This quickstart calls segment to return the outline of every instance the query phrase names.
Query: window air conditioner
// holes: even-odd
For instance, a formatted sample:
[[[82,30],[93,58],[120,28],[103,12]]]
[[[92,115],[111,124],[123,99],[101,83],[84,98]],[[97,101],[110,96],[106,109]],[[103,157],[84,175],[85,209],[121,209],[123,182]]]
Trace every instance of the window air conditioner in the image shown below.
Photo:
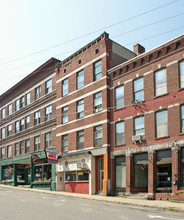
[[[136,135],[132,136],[132,140],[134,143],[138,142],[142,143],[141,142],[145,140],[145,136],[140,134],[138,135]]]

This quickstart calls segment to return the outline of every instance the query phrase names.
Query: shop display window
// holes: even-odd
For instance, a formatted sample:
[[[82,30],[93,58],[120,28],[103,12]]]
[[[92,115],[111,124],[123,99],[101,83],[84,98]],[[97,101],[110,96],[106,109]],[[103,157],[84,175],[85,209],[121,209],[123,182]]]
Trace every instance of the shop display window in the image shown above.
[[[115,167],[116,183],[116,188],[126,188],[126,165],[125,156],[119,156],[121,157],[116,157],[115,162]]]
[[[70,182],[85,181],[89,181],[89,171],[85,170],[84,171],[82,170],[80,171],[74,171],[66,172],[65,175],[65,180],[66,182]]]
[[[43,164],[41,165],[35,165],[34,172],[34,181],[50,181],[51,179],[51,164]]]
[[[181,187],[184,187],[184,147],[182,147],[181,150]]]
[[[2,178],[3,176],[3,181],[1,182],[5,182],[8,181],[6,182],[13,181],[14,180],[13,167],[14,166],[7,166],[3,167],[3,173],[1,174],[3,174]]]

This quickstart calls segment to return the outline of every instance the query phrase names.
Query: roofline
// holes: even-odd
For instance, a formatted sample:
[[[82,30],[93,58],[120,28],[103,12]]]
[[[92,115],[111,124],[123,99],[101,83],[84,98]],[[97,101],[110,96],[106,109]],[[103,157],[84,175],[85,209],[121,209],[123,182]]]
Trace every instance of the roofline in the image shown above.
[[[9,89],[6,91],[1,95],[0,96],[0,100],[5,96],[9,94],[11,90],[15,89],[17,87],[21,84],[26,80],[31,77],[35,74],[42,70],[43,69],[48,65],[52,63],[53,62],[58,63],[56,62],[60,62],[61,61],[57,59],[53,57],[51,58],[44,63],[36,69],[21,80]]]
[[[106,71],[108,72],[108,73],[120,67],[121,66],[125,65],[130,62],[135,60],[136,59],[137,59],[155,50],[156,49],[157,49],[164,46],[165,45],[173,41],[177,40],[177,39],[182,37],[183,35],[184,37],[184,34],[182,34],[170,40],[165,42],[166,43],[160,44],[160,45],[145,52],[135,57],[120,64]]]

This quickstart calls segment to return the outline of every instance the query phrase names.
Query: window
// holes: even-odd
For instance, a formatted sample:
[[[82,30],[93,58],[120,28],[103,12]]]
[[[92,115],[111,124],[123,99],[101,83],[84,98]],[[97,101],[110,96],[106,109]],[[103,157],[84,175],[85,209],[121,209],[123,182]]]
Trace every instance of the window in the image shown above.
[[[180,62],[179,61],[179,66],[180,80],[180,88],[183,88],[184,86],[184,60]]]
[[[184,187],[184,147],[181,148],[181,154],[180,152],[181,158],[181,187]]]
[[[182,127],[181,132],[184,133],[184,105],[182,105],[181,108],[181,129]]]
[[[67,152],[68,150],[68,135],[63,135],[62,138],[62,152]]]
[[[15,124],[15,133],[19,132],[19,121],[16,121]]]
[[[19,153],[19,147],[18,143],[15,143],[15,155],[16,157]]]
[[[28,153],[30,150],[30,139],[26,139],[28,140],[25,140],[25,153]]]
[[[94,146],[97,147],[102,146],[103,142],[103,135],[102,131],[103,133],[102,129],[102,125],[100,125],[95,127],[94,128]]]
[[[134,134],[136,135],[140,135],[138,134],[144,135],[145,134],[144,123],[144,116],[142,116],[134,118]]]
[[[147,188],[148,186],[148,154],[146,153],[139,153],[141,154],[137,154],[133,155],[134,174],[134,187],[137,188]]]
[[[77,118],[83,118],[84,116],[84,99],[83,99],[77,102]]]
[[[10,145],[8,146],[7,147],[7,158],[13,157],[12,156],[12,146]]]
[[[8,125],[7,130],[7,136],[10,136],[12,133],[12,125]]]
[[[35,138],[34,136],[34,151],[40,150],[40,136],[36,136]]]
[[[49,148],[52,147],[52,136],[51,132],[49,132],[45,134],[45,148]]]
[[[27,130],[30,126],[30,116],[27,116],[25,119],[25,127]]]
[[[116,88],[115,91],[115,105],[117,110],[123,108],[124,108],[124,86],[120,86]]]
[[[75,171],[65,172],[65,181],[68,182],[83,181],[89,181],[89,171],[87,170],[83,170],[85,171]]]
[[[19,99],[15,101],[15,111],[18,111],[20,108],[20,100]]]
[[[5,114],[5,109],[4,107],[1,111],[1,119],[4,119],[6,115]]]
[[[77,149],[80,150],[78,149],[83,149],[84,147],[84,130],[80,130],[82,131],[78,131],[77,134]]]
[[[45,94],[48,94],[52,92],[52,79],[48,80],[45,84]]]
[[[84,71],[83,70],[77,73],[77,89],[79,89],[83,87],[84,85]]]
[[[23,95],[20,99],[20,108],[23,108],[25,105],[25,99]]]
[[[24,152],[24,141],[21,141],[20,144],[20,155],[24,154],[25,150]]]
[[[24,130],[24,118],[20,120],[20,131]]]
[[[126,188],[126,157],[124,156],[119,156],[121,157],[116,157],[115,160],[115,172],[116,180],[115,178],[116,182],[116,188]]]
[[[68,106],[64,107],[62,109],[62,123],[64,124],[68,122]]]
[[[5,147],[2,147],[1,150],[1,159],[5,159]]]
[[[157,112],[156,115],[156,137],[158,138],[168,136],[168,125],[167,114],[167,110],[165,110],[163,111]]]
[[[52,105],[48,106],[45,108],[45,121],[51,120],[52,116]]]
[[[9,104],[8,107],[8,115],[11,115],[12,113],[12,104]]]
[[[5,128],[2,128],[1,131],[1,139],[4,139],[5,137]]]
[[[39,86],[35,88],[35,100],[39,99],[41,96],[41,86]]]
[[[34,170],[34,181],[50,181],[51,179],[51,164],[45,164],[43,165],[35,165]]]
[[[158,96],[162,95],[167,93],[167,85],[166,74],[166,70],[165,68],[160,70],[159,70],[155,72],[155,95]]]
[[[99,92],[95,94],[94,97],[94,112],[97,112],[102,111],[102,92]]]
[[[95,63],[94,64],[94,81],[96,81],[102,78],[102,61],[100,60]]]
[[[117,143],[115,143],[117,146],[125,144],[125,132],[124,125],[124,121],[116,123],[116,138],[115,136],[116,140],[114,141]]]
[[[62,81],[62,95],[65,96],[68,94],[68,79],[66,79]]]
[[[134,101],[135,103],[139,101],[144,101],[144,93],[143,82],[143,78],[139,78],[139,79],[134,80]]]
[[[34,125],[36,125],[40,124],[40,111],[38,111],[34,113]]]
[[[26,105],[29,105],[30,103],[30,93],[27,93],[26,96]]]

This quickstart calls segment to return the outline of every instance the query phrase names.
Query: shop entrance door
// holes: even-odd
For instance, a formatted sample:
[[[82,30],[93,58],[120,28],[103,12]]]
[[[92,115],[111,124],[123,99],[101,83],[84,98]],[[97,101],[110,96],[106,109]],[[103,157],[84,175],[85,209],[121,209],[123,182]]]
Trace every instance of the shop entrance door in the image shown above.
[[[103,193],[103,178],[104,174],[103,163],[103,158],[99,158],[98,161],[98,193],[101,194]]]

